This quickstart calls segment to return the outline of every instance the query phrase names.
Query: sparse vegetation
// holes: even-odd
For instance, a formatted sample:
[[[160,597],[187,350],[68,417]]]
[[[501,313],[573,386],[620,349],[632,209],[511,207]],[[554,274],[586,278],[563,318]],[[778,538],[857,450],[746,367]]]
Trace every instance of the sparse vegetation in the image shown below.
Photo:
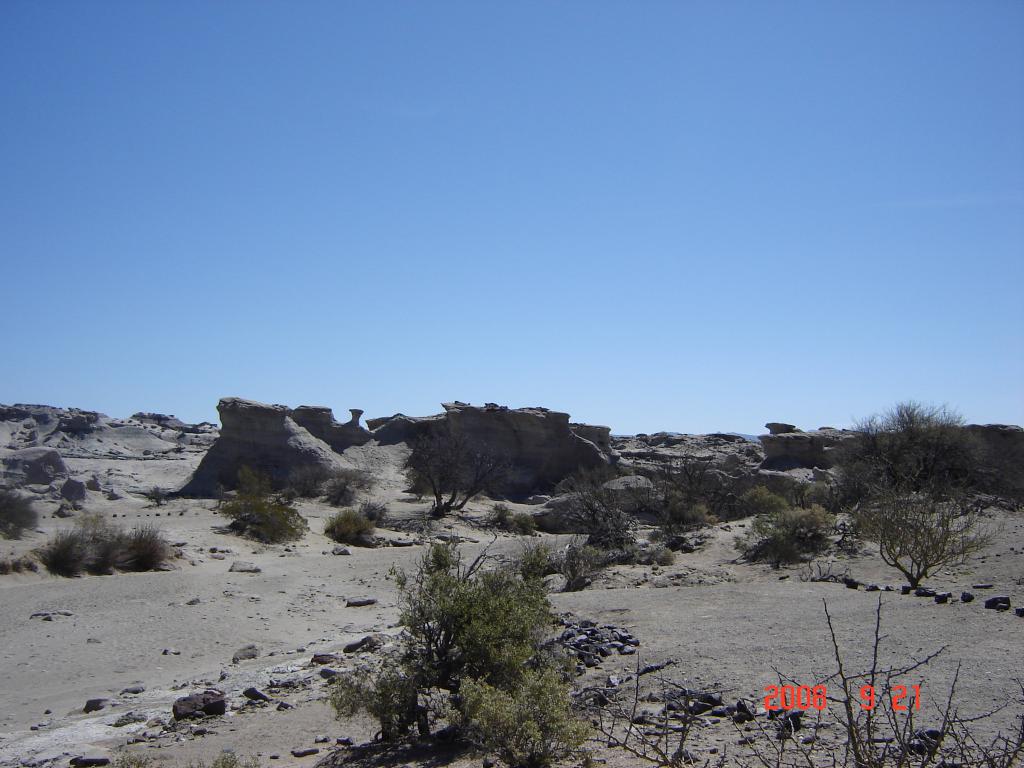
[[[467,565],[453,545],[435,544],[428,550],[414,573],[394,572],[402,603],[401,623],[405,628],[400,651],[384,663],[378,674],[343,678],[333,686],[332,703],[340,716],[346,717],[364,709],[379,721],[381,739],[394,742],[416,727],[421,735],[428,735],[434,722],[442,718],[472,729],[483,738],[501,723],[488,709],[498,690],[511,696],[540,680],[547,692],[552,684],[551,677],[530,677],[540,658],[540,644],[553,619],[541,579],[543,569],[539,548],[513,565],[488,567],[490,560],[485,553]],[[474,713],[465,710],[465,691],[475,683],[480,685],[479,709]],[[550,711],[552,725],[565,713],[554,706]],[[565,684],[560,682],[562,696],[566,696]]]
[[[162,506],[166,503],[167,495],[163,488],[156,486],[152,486],[145,494],[146,498],[155,506],[158,507]]]
[[[937,499],[971,489],[977,481],[981,461],[979,447],[971,434],[963,428],[964,420],[958,413],[945,407],[932,406],[910,401],[898,404],[886,412],[859,421],[854,428],[861,433],[856,439],[845,441],[836,452],[836,463],[840,471],[840,495],[845,507],[891,494],[925,494]]]
[[[581,754],[581,748],[589,734],[589,728],[573,712],[565,684],[557,672],[549,669],[526,670],[519,683],[513,690],[504,690],[476,680],[467,680],[460,689],[462,700],[461,721],[468,738],[483,749],[496,754],[511,768],[542,768]]]
[[[596,548],[606,550],[622,550],[631,546],[635,541],[636,518],[623,504],[619,496],[613,491],[606,488],[604,475],[598,471],[581,471],[563,481],[563,489],[571,495],[567,515],[588,534],[588,544]]]
[[[170,554],[170,547],[157,527],[146,525],[137,527],[127,532],[96,515],[87,515],[76,521],[74,529],[58,531],[35,553],[47,571],[55,575],[73,577],[85,572],[98,575],[112,574],[115,570],[130,571],[156,570],[165,564]]]
[[[332,506],[341,507],[348,507],[354,504],[360,492],[367,492],[373,487],[373,479],[371,475],[363,470],[353,469],[339,469],[330,474],[323,483],[323,492],[325,500]]]
[[[455,433],[447,426],[433,430],[417,441],[405,465],[413,488],[424,489],[433,497],[431,513],[434,517],[443,517],[452,511],[464,509],[467,503],[481,493],[494,490],[507,474],[508,462],[503,458],[490,452],[473,448],[462,436]]]
[[[237,493],[233,499],[223,504],[219,511],[232,520],[230,527],[237,532],[266,543],[280,543],[301,538],[309,526],[295,508],[271,492],[271,484],[269,478],[259,475],[246,466],[239,469]]]
[[[770,491],[763,486],[755,486],[741,495],[739,501],[740,507],[744,515],[755,516],[770,516],[779,514],[790,508],[786,499]]]
[[[319,465],[308,465],[294,468],[289,473],[287,488],[291,495],[297,498],[314,498],[321,495],[325,485],[331,476],[330,470]]]
[[[601,550],[582,541],[575,541],[567,546],[556,562],[558,571],[566,580],[565,591],[569,592],[582,590],[589,585],[594,575],[607,564],[607,558]]]
[[[938,567],[963,563],[990,541],[990,536],[982,528],[981,510],[977,504],[972,504],[962,497],[943,500],[934,498],[924,493],[911,494],[894,494],[860,507],[855,516],[859,532],[867,539],[878,544],[880,555],[884,562],[900,571],[914,588]]]
[[[38,565],[36,561],[30,557],[26,556],[20,556],[7,559],[0,559],[0,575],[7,575],[11,573],[34,572],[38,572]]]
[[[362,513],[353,509],[344,509],[333,515],[326,523],[324,533],[330,538],[340,543],[363,546],[372,545],[371,538],[375,529],[375,524]]]
[[[38,523],[38,515],[29,499],[14,491],[0,490],[0,536],[11,539],[19,539],[26,530],[33,529]]]
[[[783,564],[798,562],[806,556],[820,551],[828,544],[828,537],[834,526],[834,517],[821,507],[816,505],[808,508],[785,508],[760,516],[753,522],[749,535],[737,541],[737,546],[749,560],[764,560],[777,567]]]
[[[360,514],[376,526],[380,527],[386,524],[388,517],[388,511],[387,507],[384,503],[366,500],[360,504],[358,509]]]
[[[536,523],[532,515],[527,512],[514,513],[510,507],[503,503],[493,505],[489,519],[490,524],[502,530],[521,535],[531,535],[536,532]]]

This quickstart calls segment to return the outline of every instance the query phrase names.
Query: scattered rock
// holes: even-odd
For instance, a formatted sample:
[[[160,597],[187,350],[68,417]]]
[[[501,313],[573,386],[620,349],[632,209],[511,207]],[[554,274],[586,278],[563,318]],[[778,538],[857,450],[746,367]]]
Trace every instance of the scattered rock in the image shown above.
[[[331,551],[331,554],[337,556],[346,556],[351,555],[351,550],[347,547],[340,545],[335,545]]]
[[[311,661],[312,664],[321,665],[331,664],[336,662],[340,659],[336,654],[330,653],[317,653],[312,656]]]
[[[91,768],[111,765],[111,761],[108,757],[102,756],[93,756],[76,756],[71,759],[70,765],[76,768]]]
[[[291,755],[297,758],[315,755],[319,753],[321,749],[315,747],[295,749],[291,750]]]
[[[128,712],[121,716],[113,723],[113,727],[118,728],[126,727],[126,726],[146,721],[146,716],[142,714],[133,712]]]
[[[332,668],[328,667],[323,667],[319,672],[320,677],[326,680],[330,680],[336,678],[340,673],[336,670]]]
[[[140,685],[135,685],[122,689],[119,695],[137,695],[142,693],[146,690],[144,686]]]
[[[243,696],[250,700],[255,701],[270,702],[271,698],[266,694],[254,687],[248,687],[243,692]]]
[[[232,657],[232,662],[237,664],[241,661],[254,659],[259,656],[259,652],[258,647],[254,644],[248,644],[235,651]]]
[[[966,591],[961,593],[960,598],[961,602],[968,603],[972,602],[975,599],[973,593]]]
[[[201,601],[200,598],[196,597],[189,600],[184,605],[191,606],[199,605]]]
[[[208,690],[203,692],[179,698],[173,704],[172,712],[175,720],[179,720],[209,716],[217,716],[225,714],[227,707],[227,703],[223,693],[215,690]]]
[[[262,569],[258,566],[252,563],[244,561],[234,561],[229,569],[229,572],[248,573],[261,573]]]
[[[378,602],[377,598],[369,597],[353,597],[346,600],[346,607],[362,607],[374,605]]]
[[[174,655],[176,656],[182,654],[179,650],[171,648],[166,648],[162,650],[162,655]]]
[[[110,700],[107,698],[94,698],[87,700],[83,709],[83,713],[89,713],[101,710],[105,708],[110,704]]]
[[[82,481],[69,478],[61,485],[60,494],[63,499],[72,502],[80,502],[86,500],[86,485]]]
[[[985,600],[984,606],[986,609],[1001,610],[1010,610],[1011,604],[1009,596],[995,596]]]
[[[383,636],[379,634],[372,634],[363,637],[358,640],[345,645],[343,649],[345,653],[355,653],[363,651],[372,651],[377,649],[383,644],[384,640]]]

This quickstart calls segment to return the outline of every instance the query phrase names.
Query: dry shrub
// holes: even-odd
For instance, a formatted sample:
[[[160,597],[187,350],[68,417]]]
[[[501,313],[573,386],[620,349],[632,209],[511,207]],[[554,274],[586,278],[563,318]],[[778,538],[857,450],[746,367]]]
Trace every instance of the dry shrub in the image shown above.
[[[299,498],[315,498],[321,494],[325,484],[330,478],[332,474],[330,470],[319,465],[307,465],[292,469],[289,474],[287,488],[290,494]]]
[[[57,531],[35,554],[51,574],[69,577],[79,576],[83,571],[98,575],[106,575],[118,570],[145,571],[159,569],[170,555],[170,546],[155,526],[140,526],[127,533],[119,527],[112,525],[97,515],[88,515],[78,520],[74,529]]]
[[[354,509],[344,509],[329,518],[325,526],[324,534],[338,543],[366,546],[371,543],[370,539],[375,529],[375,523]]]
[[[521,535],[531,535],[536,532],[537,525],[533,516],[527,512],[513,512],[509,506],[503,503],[499,503],[492,506],[489,523],[502,530]]]
[[[358,509],[360,514],[376,526],[383,527],[388,519],[388,511],[387,507],[384,503],[366,500],[360,504]]]
[[[353,505],[359,493],[369,491],[373,485],[373,478],[367,471],[355,469],[340,469],[333,472],[325,482],[323,486],[324,498],[331,506],[342,507]]]
[[[737,541],[737,546],[748,560],[765,560],[777,567],[785,563],[798,562],[807,555],[819,552],[828,544],[828,537],[834,527],[834,517],[820,506],[814,505],[806,509],[785,509],[759,517],[753,522],[749,535]]]
[[[608,563],[603,551],[577,540],[568,545],[557,561],[558,572],[565,577],[566,581],[565,591],[569,592],[582,590],[589,585],[593,576]]]
[[[6,538],[19,539],[25,530],[33,529],[38,523],[38,515],[29,499],[13,491],[0,490],[0,535]]]
[[[0,575],[7,575],[11,573],[34,572],[38,572],[38,565],[36,561],[30,557],[26,556],[21,556],[9,559],[0,559]]]

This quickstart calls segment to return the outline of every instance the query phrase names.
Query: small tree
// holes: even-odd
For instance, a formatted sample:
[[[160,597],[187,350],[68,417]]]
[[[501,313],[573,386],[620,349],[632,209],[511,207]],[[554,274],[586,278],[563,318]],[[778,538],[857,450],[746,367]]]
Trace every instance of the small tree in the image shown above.
[[[576,473],[563,481],[562,486],[570,495],[567,517],[581,527],[588,535],[587,544],[605,550],[618,550],[627,549],[635,543],[636,517],[625,508],[619,495],[605,486],[603,475],[598,471],[583,471]]]
[[[483,492],[493,490],[508,472],[508,461],[488,451],[473,448],[461,435],[456,434],[447,424],[429,432],[417,441],[406,464],[413,487],[419,489],[427,489],[434,499],[431,514],[436,517],[442,517],[454,510],[462,510],[471,499]]]
[[[940,500],[926,494],[892,494],[878,502],[869,504],[857,511],[855,518],[860,531],[864,537],[878,544],[881,557],[885,563],[897,569],[907,578],[910,585],[915,587],[937,568],[948,565],[960,564],[989,543],[990,537],[981,527],[980,505],[969,503],[962,498]]]
[[[844,501],[848,504],[893,493],[926,493],[938,498],[958,490],[970,489],[976,480],[981,462],[979,447],[972,435],[964,428],[964,420],[958,413],[943,406],[930,406],[911,401],[898,404],[888,411],[860,421],[854,426],[860,435],[843,443],[836,452],[836,464],[841,471],[840,490]]]

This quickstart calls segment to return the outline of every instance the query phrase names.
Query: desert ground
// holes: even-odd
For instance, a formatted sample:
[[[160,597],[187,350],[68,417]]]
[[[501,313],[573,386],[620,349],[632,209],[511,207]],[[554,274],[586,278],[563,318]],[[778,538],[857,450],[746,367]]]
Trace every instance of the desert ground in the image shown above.
[[[86,513],[126,526],[153,522],[174,548],[166,571],[61,578],[42,571],[0,575],[0,766],[67,765],[74,757],[113,757],[127,749],[171,767],[211,761],[226,750],[274,766],[332,765],[375,735],[374,723],[364,715],[340,721],[327,703],[325,669],[345,672],[371,661],[375,651],[344,652],[344,647],[373,632],[397,638],[399,608],[392,568],[413,570],[430,542],[455,538],[470,559],[485,549],[498,559],[516,557],[526,541],[561,548],[574,538],[570,533],[510,534],[488,524],[493,501],[483,495],[444,519],[425,525],[430,500],[410,494],[403,470],[409,445],[372,439],[337,452],[340,465],[367,469],[377,481],[366,497],[388,507],[377,547],[350,547],[341,555],[322,529],[335,508],[318,499],[295,502],[311,528],[300,540],[287,544],[262,544],[229,531],[215,499],[172,497],[158,505],[144,495],[153,485],[172,490],[184,487],[218,438],[215,427],[178,441],[183,450],[167,450],[166,429],[150,448],[140,448],[140,438],[98,445],[93,437],[59,437],[68,477],[99,479],[72,511],[59,498],[59,484],[33,490],[41,522],[18,540],[0,540],[0,560],[26,555]],[[921,685],[921,722],[928,725],[946,701],[956,672],[955,704],[968,717],[1020,699],[1024,652],[1024,617],[983,607],[986,597],[1006,594],[1014,607],[1024,605],[1024,514],[1009,507],[991,507],[983,514],[995,534],[986,549],[964,565],[939,569],[926,585],[954,596],[945,603],[899,591],[905,580],[868,546],[851,555],[832,548],[817,556],[816,564],[857,581],[854,589],[835,581],[808,581],[809,565],[773,566],[743,561],[733,543],[750,525],[749,518],[711,524],[698,531],[693,552],[678,552],[670,565],[617,565],[600,572],[586,589],[564,593],[553,586],[549,598],[557,614],[627,629],[640,641],[635,655],[610,655],[577,679],[577,686],[603,684],[611,675],[625,680],[642,665],[670,663],[659,674],[701,690],[719,692],[726,704],[743,698],[761,707],[765,687],[783,677],[812,686],[836,671],[824,610],[827,603],[849,669],[869,665],[876,612],[882,602],[883,663],[901,664],[945,650],[910,676]],[[736,725],[727,717],[707,716],[695,726],[688,748],[698,763],[772,747],[762,711],[752,724]],[[230,705],[225,716],[175,723],[170,712],[176,698],[208,688],[223,690]],[[640,763],[596,737],[590,744],[596,759],[613,766]],[[4,458],[27,445],[17,419],[6,421]],[[1010,706],[983,723],[986,730],[1012,729],[1021,709]],[[472,752],[407,764],[479,765],[483,756]],[[842,736],[833,724],[804,732],[838,749]],[[514,512],[541,513],[545,500],[507,503]],[[253,687],[267,694],[269,701],[250,701],[242,692]],[[312,663],[313,654],[338,654],[328,665]],[[230,570],[237,561],[254,565],[253,573]],[[349,605],[354,598],[374,598],[369,605]],[[964,590],[977,596],[971,603],[959,599]],[[641,541],[654,529],[640,526]]]

